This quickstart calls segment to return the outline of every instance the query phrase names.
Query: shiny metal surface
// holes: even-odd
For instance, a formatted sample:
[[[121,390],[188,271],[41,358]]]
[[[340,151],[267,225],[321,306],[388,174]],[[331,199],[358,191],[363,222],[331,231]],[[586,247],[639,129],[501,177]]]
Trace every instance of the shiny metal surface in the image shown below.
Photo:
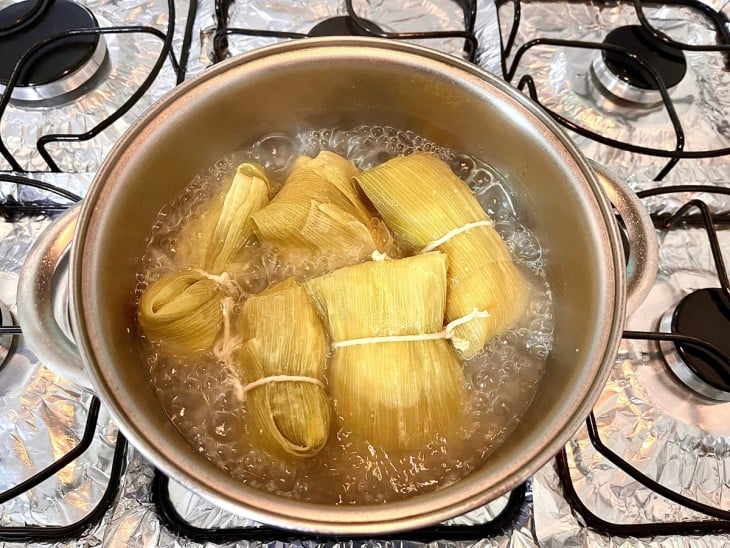
[[[88,377],[85,373],[85,367],[71,336],[64,296],[68,293],[68,256],[80,207],[73,207],[60,216],[36,241],[25,259],[18,281],[18,317],[29,346],[47,367],[59,375],[82,387],[90,388]]]
[[[662,102],[662,98],[659,90],[644,89],[634,86],[619,78],[609,69],[604,60],[602,55],[598,55],[591,64],[591,69],[592,73],[604,90],[615,97],[629,102],[647,106],[654,106]],[[673,88],[669,88],[670,95]]]
[[[269,523],[298,530],[353,535],[398,531],[442,521],[492,500],[525,479],[561,447],[578,427],[603,386],[619,340],[625,309],[625,274],[616,227],[609,206],[586,161],[547,116],[511,88],[470,65],[422,48],[376,40],[354,39],[315,39],[278,46],[235,58],[178,87],[142,117],[119,142],[103,166],[82,207],[72,254],[72,312],[80,349],[93,384],[130,440],[157,466],[195,492],[232,511]],[[382,506],[331,507],[295,502],[260,492],[235,482],[192,449],[163,414],[138,358],[131,298],[137,261],[158,208],[175,195],[194,174],[222,155],[274,128],[295,132],[303,128],[383,122],[408,128],[444,145],[484,158],[509,177],[528,214],[526,221],[545,239],[547,274],[554,292],[556,315],[555,342],[542,388],[524,419],[509,439],[476,473],[438,492]],[[300,82],[317,80],[317,87],[300,86]],[[135,224],[128,223],[128,211],[135,211]]]
[[[61,101],[68,96],[92,80],[103,67],[104,63],[108,62],[106,42],[104,36],[100,34],[94,51],[89,59],[75,71],[57,80],[43,84],[27,86],[16,85],[11,92],[11,100],[24,103],[47,102],[52,99]],[[4,93],[5,85],[0,85],[0,94]]]
[[[657,274],[659,247],[653,224],[647,211],[639,199],[627,184],[621,182],[610,174],[606,169],[594,162],[590,163],[608,198],[621,217],[624,223],[629,243],[629,255],[626,269],[627,273],[627,314],[634,312],[644,300],[653,286]]]

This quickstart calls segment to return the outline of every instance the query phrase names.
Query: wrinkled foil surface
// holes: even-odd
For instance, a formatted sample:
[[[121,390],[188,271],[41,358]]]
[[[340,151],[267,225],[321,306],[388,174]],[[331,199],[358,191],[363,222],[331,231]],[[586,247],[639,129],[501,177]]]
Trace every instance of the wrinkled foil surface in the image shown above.
[[[730,508],[730,427],[721,419],[730,415],[729,403],[710,405],[672,382],[655,344],[624,341],[610,379],[594,410],[602,438],[616,452],[631,459],[638,468],[682,493],[726,509]],[[8,361],[0,366],[0,491],[35,473],[76,444],[83,431],[91,395],[47,371],[18,336]],[[38,136],[49,133],[88,131],[127,99],[155,62],[161,42],[156,38],[138,35],[132,40],[122,36],[107,37],[113,76],[92,94],[62,108],[37,110],[10,107],[0,122],[1,137],[27,170],[48,170],[34,146]],[[599,133],[669,150],[675,140],[662,108],[633,112],[605,102],[586,74],[591,57],[564,50],[534,49],[524,57],[513,83],[528,71],[535,80],[541,101]],[[620,546],[719,546],[730,543],[728,534],[649,539],[610,538],[588,529],[566,504],[552,462],[537,473],[514,526],[503,535],[463,546]],[[102,408],[92,446],[81,458],[31,492],[0,506],[0,526],[35,524],[67,524],[76,521],[98,502],[108,482],[117,429]],[[582,428],[568,445],[571,475],[582,501],[603,519],[627,522],[668,519],[687,520],[699,517],[651,494],[600,457],[590,445]],[[53,546],[199,546],[164,528],[149,497],[153,468],[135,451],[130,449],[118,498],[101,521],[79,539],[60,542]],[[654,330],[659,317],[691,289],[718,285],[704,231],[683,228],[657,235],[662,243],[658,279],[646,302],[629,318],[627,329]],[[673,94],[687,133],[688,150],[729,146],[730,73],[722,71],[716,54],[691,54],[689,76]],[[516,45],[539,36],[596,40],[616,25],[636,22],[630,4],[584,5],[577,3],[525,2]],[[176,77],[168,60],[144,98],[119,121],[88,142],[50,147],[51,154],[67,174],[41,174],[37,177],[83,195],[104,156],[126,128],[148,106],[174,86]],[[308,32],[320,19],[345,13],[342,1],[287,2],[276,0],[257,0],[232,4],[230,26]],[[453,0],[436,0],[426,3],[353,0],[356,12],[387,30],[426,30],[433,24],[459,29],[462,14]],[[28,248],[49,223],[46,217],[27,217],[13,223],[0,222],[0,298],[14,313],[18,274]],[[657,186],[652,180],[665,161],[619,152],[572,134],[581,149],[638,190]],[[162,0],[83,1],[95,12],[102,26],[144,24],[167,31],[167,5]],[[255,526],[251,522],[220,510],[172,481],[170,499],[180,514],[198,527]],[[701,44],[712,36],[706,23],[683,10],[658,5],[646,10],[654,25],[679,39]],[[186,76],[198,74],[211,64],[214,23],[214,2],[207,0],[198,6]],[[479,0],[476,30],[479,38],[478,64],[501,77],[496,9],[490,0]],[[682,161],[662,184],[686,183],[730,185],[730,160]],[[177,1],[173,48],[178,60],[189,3]],[[0,195],[32,200],[50,198],[45,192],[1,184]],[[504,503],[504,498],[452,522],[473,523],[489,519]],[[267,39],[235,37],[228,41],[232,55],[273,42]],[[674,211],[688,196],[678,198],[660,197],[644,200],[651,211]],[[461,57],[463,41],[451,39],[420,43]],[[701,194],[715,211],[730,211],[728,200]],[[509,4],[500,10],[503,36],[508,34],[511,18]],[[720,231],[721,247],[730,250],[730,233]],[[714,8],[730,10],[729,2],[712,1]],[[382,545],[374,540],[343,543],[350,545]],[[0,172],[10,169],[0,158]],[[11,0],[0,0],[1,9]]]

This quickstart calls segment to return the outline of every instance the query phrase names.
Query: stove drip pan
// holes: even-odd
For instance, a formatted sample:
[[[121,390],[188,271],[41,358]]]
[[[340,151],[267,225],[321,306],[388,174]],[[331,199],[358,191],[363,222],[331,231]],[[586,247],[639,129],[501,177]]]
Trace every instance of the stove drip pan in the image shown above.
[[[695,291],[685,296],[674,309],[666,312],[660,322],[660,331],[676,333],[705,340],[721,350],[726,357],[730,355],[730,304],[720,288],[708,288]],[[697,347],[691,346],[677,342],[661,342],[660,347],[667,365],[678,379],[695,392],[710,399],[723,402],[730,402],[730,364]]]
[[[657,84],[636,61],[621,54],[610,51],[601,51],[594,61],[591,67],[594,76],[602,89],[611,97],[632,103],[652,106],[662,103],[662,98]],[[627,25],[616,28],[607,34],[603,43],[620,47],[649,64],[658,73],[668,91],[674,89],[683,79],[687,70],[687,65],[683,51],[655,38],[645,27],[638,25]]]
[[[56,106],[77,98],[96,85],[108,70],[109,66],[106,43],[102,35],[87,35],[66,36],[41,47],[26,62],[12,91],[10,99],[12,104],[25,107]],[[44,8],[36,10],[36,0],[25,0],[0,9],[0,44],[0,93],[4,92],[19,61],[30,48],[53,37],[73,30],[99,28],[97,20],[87,8],[70,0],[56,0]]]

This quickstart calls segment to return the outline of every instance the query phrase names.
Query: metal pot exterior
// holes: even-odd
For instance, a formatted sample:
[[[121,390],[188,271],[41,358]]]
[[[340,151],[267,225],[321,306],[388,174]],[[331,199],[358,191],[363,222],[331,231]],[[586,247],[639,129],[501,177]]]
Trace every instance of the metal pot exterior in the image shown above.
[[[83,204],[76,231],[71,262],[71,313],[81,354],[95,388],[130,441],[161,470],[222,507],[272,525],[309,532],[346,535],[377,535],[431,524],[465,512],[514,488],[557,452],[584,420],[602,389],[617,350],[625,314],[625,267],[613,214],[591,170],[575,147],[546,115],[512,88],[473,66],[432,51],[400,43],[350,38],[306,40],[280,45],[229,60],[184,83],[150,109],[122,138],[105,162]],[[153,391],[136,341],[132,300],[136,272],[151,226],[161,206],[172,199],[193,177],[223,155],[247,145],[268,133],[375,123],[412,130],[440,144],[483,158],[507,176],[517,195],[526,224],[538,234],[545,250],[545,268],[554,299],[555,341],[537,397],[518,427],[478,470],[456,484],[406,501],[374,506],[338,507],[302,503],[263,493],[236,482],[192,448],[167,418]]]

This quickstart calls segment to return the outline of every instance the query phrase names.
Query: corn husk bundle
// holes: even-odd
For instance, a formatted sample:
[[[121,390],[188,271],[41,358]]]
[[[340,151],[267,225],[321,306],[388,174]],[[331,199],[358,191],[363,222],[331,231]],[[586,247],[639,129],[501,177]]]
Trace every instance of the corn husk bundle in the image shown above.
[[[269,184],[263,169],[256,165],[244,163],[239,165],[231,181],[212,200],[208,207],[195,221],[183,228],[180,235],[176,259],[186,269],[168,274],[150,284],[140,298],[138,313],[140,326],[147,336],[180,350],[195,351],[209,351],[223,322],[221,298],[239,293],[239,288],[225,270],[231,260],[240,250],[252,230],[248,223],[250,214],[264,206],[268,200]]]
[[[210,203],[197,219],[182,230],[178,240],[176,257],[179,264],[186,267],[198,268],[212,274],[221,274],[240,251],[253,230],[249,217],[268,203],[270,183],[262,167],[252,163],[243,163],[238,166],[230,182],[224,186],[223,190],[215,195]]]
[[[290,278],[246,300],[242,306],[241,329],[245,339],[240,352],[239,375],[247,387],[245,395],[246,419],[252,437],[268,452],[283,459],[312,457],[326,444],[330,426],[330,407],[324,384],[327,345],[325,331],[317,314],[301,286]],[[265,382],[260,379],[273,378],[279,381]]]
[[[334,353],[329,366],[329,387],[338,411],[348,428],[374,444],[392,450],[401,450],[419,446],[447,429],[459,412],[462,386],[461,369],[451,345],[444,339],[396,341],[371,341],[365,344],[341,345],[354,339],[406,336],[441,335],[446,297],[447,256],[438,251],[410,258],[377,262],[368,262],[340,269],[309,281],[305,285],[307,292],[323,318],[333,344]]]
[[[488,217],[468,188],[451,170],[448,165],[435,156],[423,152],[407,156],[394,158],[371,170],[357,175],[356,180],[395,235],[417,248],[435,247],[448,255],[449,261],[446,318],[448,322],[467,317],[476,311],[480,314],[455,328],[454,345],[467,359],[476,355],[499,330],[515,321],[524,309],[526,287],[523,279],[516,268],[502,239],[492,226],[478,225],[457,234],[439,245],[432,246],[451,232],[475,223],[488,222]],[[489,315],[483,318],[485,310]]]
[[[226,291],[223,285],[199,272],[191,271],[170,273],[150,284],[140,298],[138,309],[138,317],[141,328],[148,337],[180,350],[195,351],[205,351],[210,350],[222,323],[221,299],[225,297]]]
[[[334,153],[323,151],[314,158],[302,157],[298,159],[290,175],[282,188],[268,205],[252,216],[252,221],[259,238],[287,255],[286,262],[295,265],[325,257],[328,262],[328,269],[333,269],[369,258],[377,251],[387,253],[392,242],[389,233],[380,220],[374,217],[363,202],[353,178],[359,172],[353,163]]]

